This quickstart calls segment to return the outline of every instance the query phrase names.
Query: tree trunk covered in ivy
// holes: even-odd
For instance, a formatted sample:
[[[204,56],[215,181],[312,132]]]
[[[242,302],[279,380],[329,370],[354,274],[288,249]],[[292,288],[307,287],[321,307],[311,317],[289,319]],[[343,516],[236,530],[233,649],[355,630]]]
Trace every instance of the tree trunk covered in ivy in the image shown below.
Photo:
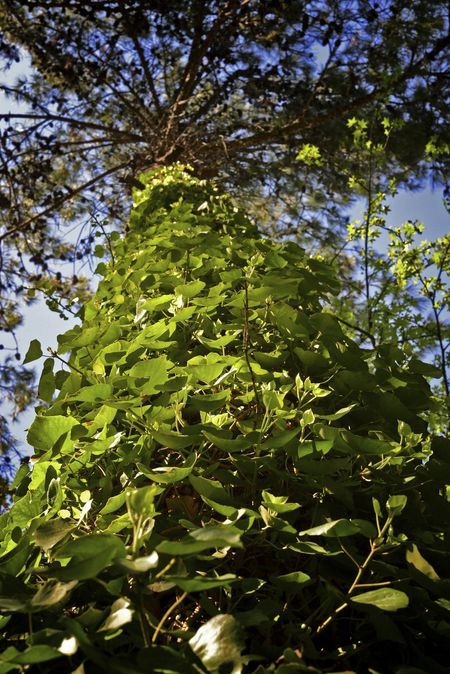
[[[149,3],[142,0],[62,0],[0,0],[0,57],[6,68],[16,61],[29,64],[16,80],[2,80],[0,89],[11,105],[0,117],[0,330],[7,333],[0,341],[8,355],[0,367],[0,387],[20,412],[32,401],[31,372],[17,366],[21,358],[15,336],[25,305],[39,298],[64,315],[88,297],[88,282],[84,274],[95,246],[94,230],[103,235],[124,224],[130,207],[130,188],[141,171],[179,161],[193,165],[199,177],[213,176],[251,212],[257,213],[259,229],[274,238],[288,236],[311,249],[338,256],[349,278],[352,264],[341,255],[348,207],[357,194],[348,177],[365,182],[369,165],[355,152],[348,120],[356,115],[367,123],[371,142],[384,144],[386,156],[385,185],[392,176],[402,185],[417,189],[431,175],[436,183],[445,183],[448,164],[448,54],[450,42],[448,0],[386,0],[382,2],[323,0],[160,0]],[[316,145],[322,160],[314,165],[296,161],[300,147]],[[6,421],[2,419],[2,447],[11,447]],[[392,123],[388,140],[384,135],[381,120]]]
[[[15,481],[16,494],[12,508],[1,516],[0,579],[0,672],[24,671],[133,674],[154,672],[269,673],[342,671],[428,674],[448,671],[448,631],[449,505],[445,488],[449,473],[449,442],[428,436],[425,417],[430,408],[429,367],[395,346],[363,349],[348,337],[326,305],[339,286],[328,264],[309,257],[293,242],[281,244],[260,237],[254,224],[220,190],[177,167],[142,176],[126,236],[112,242],[110,262],[98,264],[104,278],[93,298],[82,308],[82,324],[59,337],[59,351],[45,361],[40,386],[43,402],[27,435],[35,451],[32,470],[22,465]],[[37,341],[30,346],[29,361],[42,355]]]

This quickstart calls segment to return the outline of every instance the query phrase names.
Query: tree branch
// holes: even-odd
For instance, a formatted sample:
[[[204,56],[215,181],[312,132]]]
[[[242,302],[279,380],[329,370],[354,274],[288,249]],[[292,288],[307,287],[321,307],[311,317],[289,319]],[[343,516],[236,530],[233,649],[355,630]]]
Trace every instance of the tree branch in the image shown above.
[[[55,121],[69,124],[70,125],[82,128],[90,128],[105,131],[119,135],[119,136],[124,135],[130,139],[143,141],[145,139],[142,136],[126,131],[96,123],[76,119],[60,115],[55,115],[51,113],[44,114],[24,113],[7,113],[3,114],[0,114],[0,119],[7,121],[11,119],[32,119],[46,121]]]
[[[129,166],[129,162],[128,160],[111,168],[96,176],[76,188],[72,189],[70,193],[59,198],[48,207],[0,235],[0,242],[12,235],[27,228],[31,223],[51,213],[73,197],[73,196],[82,192],[106,177],[125,167]]]

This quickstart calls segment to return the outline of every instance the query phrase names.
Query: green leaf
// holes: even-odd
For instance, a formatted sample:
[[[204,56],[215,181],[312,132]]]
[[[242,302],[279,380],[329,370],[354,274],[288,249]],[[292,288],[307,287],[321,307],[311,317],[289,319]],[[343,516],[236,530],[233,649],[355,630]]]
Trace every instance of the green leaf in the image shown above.
[[[438,605],[448,611],[450,611],[450,599],[440,598],[435,601],[435,603]]]
[[[164,541],[159,544],[156,549],[159,553],[163,553],[174,556],[179,555],[181,556],[194,554],[212,548],[216,548],[221,549],[227,547],[241,548],[242,544],[240,540],[240,532],[223,527],[207,526],[203,528],[195,530],[190,534],[179,541]]]
[[[301,429],[302,428],[298,427],[291,430],[287,430],[272,436],[266,440],[261,444],[261,449],[264,450],[277,449],[287,447],[296,436],[300,433]]]
[[[225,574],[221,576],[210,577],[198,575],[193,578],[174,576],[165,576],[165,580],[172,583],[184,591],[189,592],[200,592],[219,587],[229,588],[231,584],[237,580],[237,577],[233,574]]]
[[[162,489],[156,485],[149,485],[135,489],[131,489],[126,492],[126,500],[129,511],[134,519],[135,516],[142,517],[153,517],[156,511],[155,508],[154,503],[156,496],[161,493]]]
[[[377,517],[381,517],[382,515],[381,506],[378,500],[374,497],[372,497],[372,505],[375,513]]]
[[[75,426],[79,424],[78,420],[71,416],[55,415],[57,416],[40,416],[36,417],[29,430],[27,436],[27,440],[30,445],[39,450],[46,450],[51,449],[60,438],[71,430]],[[66,441],[63,446],[68,446]]]
[[[376,440],[372,438],[359,436],[347,431],[342,431],[341,434],[344,441],[354,450],[359,454],[380,455],[393,453],[394,449],[394,445],[384,441]]]
[[[270,576],[270,581],[274,584],[288,591],[294,592],[298,590],[302,591],[305,585],[311,582],[311,578],[308,574],[298,571],[276,576]]]
[[[329,363],[327,359],[323,356],[315,351],[310,351],[303,349],[299,347],[295,347],[294,351],[296,355],[302,364],[308,372],[320,372],[329,367]]]
[[[226,389],[225,390],[212,394],[198,394],[190,396],[189,401],[193,408],[197,410],[209,412],[222,408],[231,397],[231,391]]]
[[[51,402],[56,386],[55,377],[53,372],[54,362],[54,358],[47,358],[44,362],[42,373],[39,381],[38,390],[38,397],[46,402]]]
[[[62,335],[58,335],[58,353],[65,353],[70,349],[86,346],[92,344],[97,340],[100,331],[98,327],[83,327],[77,326]]]
[[[332,414],[318,414],[317,416],[318,418],[330,421],[334,421],[339,419],[346,415],[353,409],[357,406],[356,403],[354,403],[338,410]]]
[[[96,430],[100,428],[101,429],[113,422],[117,413],[117,408],[106,404],[102,404],[92,420],[89,424],[89,429],[91,433]]]
[[[440,580],[438,575],[432,566],[428,561],[424,559],[416,545],[412,543],[406,552],[406,559],[407,563],[412,565],[415,569],[426,576],[430,579],[434,581]]]
[[[167,356],[162,356],[149,360],[140,361],[133,366],[131,368],[128,372],[129,376],[146,380],[145,383],[140,386],[140,390],[145,394],[150,395],[158,392],[158,387],[167,382],[168,378],[168,371],[173,365],[167,358]]]
[[[386,587],[363,593],[359,595],[355,595],[350,598],[353,603],[375,606],[381,610],[393,612],[408,606],[409,602],[408,595],[401,591],[390,587]]]
[[[191,454],[185,462],[184,467],[167,466],[163,466],[150,470],[140,463],[137,464],[138,469],[147,477],[153,481],[165,484],[172,484],[180,481],[186,478],[191,472],[195,464],[197,457],[195,454]]]
[[[74,529],[75,526],[60,518],[56,518],[40,524],[37,528],[34,535],[37,544],[46,552],[63,539],[68,533]]]
[[[108,631],[114,631],[126,624],[130,623],[133,619],[134,610],[130,606],[130,601],[126,598],[120,596],[111,606],[110,613],[105,621],[97,631],[99,632]]]
[[[101,401],[106,400],[112,397],[113,393],[113,385],[105,383],[101,383],[99,384],[95,384],[81,388],[76,394],[70,397],[71,399],[80,401],[93,403],[97,401]]]
[[[126,493],[123,491],[118,494],[113,496],[108,499],[105,505],[99,512],[103,515],[109,514],[115,512],[125,504],[126,498]]]
[[[151,663],[151,671],[160,674],[199,674],[199,669],[197,665],[194,667],[187,659],[185,655],[179,647],[175,649],[167,646],[160,646],[152,645],[152,648],[146,648],[138,650],[137,661],[139,668],[139,672],[148,672],[149,668],[149,663]]]
[[[310,529],[299,532],[299,535],[304,536],[317,536],[322,535],[328,537],[343,537],[356,534],[362,534],[370,538],[376,536],[376,530],[373,524],[367,521],[361,520],[352,520],[340,519],[323,524]]]
[[[206,346],[209,350],[213,350],[222,351],[223,348],[232,342],[235,341],[240,332],[236,331],[235,332],[218,337],[215,339],[211,339],[207,338],[203,335],[198,335],[197,338],[200,343]]]
[[[151,432],[152,435],[157,442],[164,447],[167,447],[171,449],[182,449],[192,445],[195,439],[191,436],[186,435],[173,431],[159,431],[152,429]],[[160,480],[161,482],[164,480]]]
[[[58,650],[50,646],[38,644],[30,647],[15,656],[11,661],[17,664],[26,665],[46,662],[63,656]]]
[[[7,613],[14,613],[16,612],[25,613],[29,612],[29,604],[30,598],[28,595],[22,596],[15,596],[0,595],[0,611]]]
[[[49,580],[39,588],[36,594],[32,597],[29,610],[32,611],[40,611],[56,605],[58,604],[67,598],[73,588],[77,585],[77,581],[73,581],[66,583],[56,582],[52,580]]]
[[[288,502],[288,496],[275,496],[266,490],[262,490],[261,494],[264,504],[268,509],[277,513],[282,513],[294,511],[300,507],[299,503],[292,502]]]
[[[206,357],[202,356],[196,356],[188,361],[187,366],[187,371],[197,380],[202,381],[207,384],[210,384],[220,376],[228,364],[228,361],[224,359],[221,355],[211,352]]]
[[[30,343],[29,349],[28,350],[23,361],[23,364],[26,364],[40,358],[43,354],[40,342],[36,339],[33,339]]]
[[[196,633],[189,641],[190,646],[210,674],[218,674],[223,666],[228,665],[231,674],[241,674],[245,662],[241,655],[241,653],[245,646],[243,631],[237,620],[231,614],[219,614],[212,618],[198,629]]]
[[[189,477],[189,482],[197,493],[201,496],[212,500],[218,503],[236,508],[236,503],[231,496],[225,489],[219,481],[205,478],[203,476],[191,475]]]
[[[203,431],[203,435],[211,442],[220,449],[230,453],[240,452],[248,448],[254,444],[255,440],[253,437],[244,436],[240,435],[234,438],[228,438],[222,437],[209,431]]]
[[[402,511],[406,505],[407,501],[407,496],[403,495],[394,495],[389,497],[388,501],[386,503],[386,507],[389,515],[393,517],[399,515]]]
[[[69,564],[60,568],[53,566],[51,570],[51,575],[62,580],[83,580],[95,577],[115,560],[126,555],[126,550],[122,541],[114,535],[105,533],[93,533],[79,538],[68,543],[59,548],[54,556],[58,559],[70,558]]]
[[[185,284],[179,285],[175,287],[175,292],[177,295],[181,295],[186,298],[191,298],[195,297],[204,289],[206,285],[203,281],[198,280]]]

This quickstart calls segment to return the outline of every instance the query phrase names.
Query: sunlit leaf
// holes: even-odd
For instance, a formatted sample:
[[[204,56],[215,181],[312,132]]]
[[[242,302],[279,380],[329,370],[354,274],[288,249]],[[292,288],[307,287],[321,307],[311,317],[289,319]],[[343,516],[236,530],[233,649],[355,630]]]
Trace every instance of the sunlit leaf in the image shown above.
[[[244,663],[241,653],[245,645],[241,626],[233,616],[228,614],[219,614],[200,627],[194,636],[189,640],[189,644],[194,652],[200,659],[210,674],[218,674],[221,667],[227,663],[230,668],[230,674],[241,674]]]
[[[130,606],[130,601],[125,598],[121,597],[112,603],[109,616],[98,630],[99,632],[116,630],[126,624],[132,622],[134,610]]]
[[[385,611],[393,612],[407,607],[409,603],[408,595],[401,591],[390,587],[386,587],[351,596],[351,601],[355,603],[373,606]]]

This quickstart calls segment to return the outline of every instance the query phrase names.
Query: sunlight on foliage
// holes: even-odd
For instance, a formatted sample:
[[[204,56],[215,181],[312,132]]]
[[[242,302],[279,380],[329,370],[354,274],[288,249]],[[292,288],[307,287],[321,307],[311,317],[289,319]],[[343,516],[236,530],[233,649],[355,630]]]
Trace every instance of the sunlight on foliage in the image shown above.
[[[29,671],[124,674],[167,672],[190,674],[385,671],[401,674],[408,665],[423,673],[444,671],[448,661],[448,610],[450,441],[428,434],[427,419],[432,401],[428,366],[395,344],[361,345],[349,336],[329,307],[339,288],[330,265],[309,257],[294,242],[278,243],[259,237],[255,226],[216,186],[194,177],[179,165],[142,176],[126,236],[114,240],[111,261],[100,260],[97,271],[104,277],[95,295],[81,310],[81,324],[58,337],[58,350],[44,364],[40,386],[42,400],[27,436],[35,451],[31,467],[22,464],[14,482],[14,503],[0,518],[0,672]],[[27,355],[28,362],[43,358],[40,345],[33,340]]]

